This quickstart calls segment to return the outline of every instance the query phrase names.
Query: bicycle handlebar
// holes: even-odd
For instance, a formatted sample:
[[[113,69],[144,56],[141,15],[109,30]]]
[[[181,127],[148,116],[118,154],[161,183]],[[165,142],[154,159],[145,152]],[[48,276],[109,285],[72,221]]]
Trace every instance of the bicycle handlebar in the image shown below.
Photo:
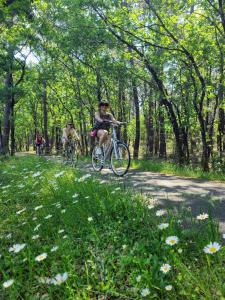
[[[114,126],[118,126],[125,125],[128,123],[126,122],[120,122],[119,124],[109,120],[105,120],[102,122],[108,123]]]

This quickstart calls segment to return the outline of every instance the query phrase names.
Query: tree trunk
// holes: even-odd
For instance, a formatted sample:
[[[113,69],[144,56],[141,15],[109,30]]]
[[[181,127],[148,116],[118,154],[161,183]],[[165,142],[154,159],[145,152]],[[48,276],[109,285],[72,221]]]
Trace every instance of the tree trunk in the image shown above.
[[[13,90],[12,92],[13,86],[13,79],[12,72],[8,72],[5,83],[6,98],[4,116],[4,127],[3,132],[2,143],[1,154],[5,154],[9,153],[9,144],[10,126],[11,108],[12,102],[12,98]]]
[[[166,158],[166,142],[165,131],[164,116],[162,111],[160,109],[159,114],[159,158]]]
[[[15,118],[14,113],[15,99],[13,94],[12,94],[11,111],[10,123],[11,133],[11,155],[12,157],[15,153]]]
[[[43,114],[44,132],[45,146],[45,150],[46,154],[49,154],[50,150],[49,144],[48,127],[48,119],[47,102],[47,84],[46,80],[43,80],[43,91],[42,98],[43,110]]]
[[[101,85],[102,87],[101,77],[99,72],[98,70],[96,75],[97,87],[97,98],[100,103],[102,101],[101,92]]]
[[[0,121],[0,149],[2,149],[2,129],[1,118]]]
[[[133,78],[132,83],[133,97],[135,109],[136,124],[135,133],[134,151],[133,154],[134,159],[138,159],[139,152],[140,138],[140,112],[139,105],[138,92],[135,80]]]
[[[146,130],[147,134],[146,141],[146,155],[147,157],[151,157],[153,156],[154,148],[154,124],[153,120],[154,104],[152,99],[151,98],[150,90],[149,88],[149,95],[146,90],[147,105],[147,109],[145,119]],[[147,89],[147,87],[147,86],[144,88]]]

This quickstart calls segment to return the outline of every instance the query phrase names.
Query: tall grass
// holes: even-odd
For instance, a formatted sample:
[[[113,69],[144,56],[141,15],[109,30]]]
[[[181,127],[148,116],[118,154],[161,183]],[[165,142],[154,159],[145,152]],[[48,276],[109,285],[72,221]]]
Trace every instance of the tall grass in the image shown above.
[[[199,222],[190,211],[183,211],[178,214],[171,210],[159,212],[157,207],[153,207],[150,198],[132,194],[118,185],[111,185],[96,179],[89,175],[84,176],[67,167],[36,157],[17,158],[0,163],[0,238],[1,245],[0,272],[0,299],[168,299],[221,299],[225,293],[224,278],[225,249],[223,245],[216,254],[205,254],[203,248],[208,244],[215,241],[222,244],[222,238],[218,231],[218,225],[211,217]],[[27,244],[20,252],[15,253],[8,251],[13,244]],[[168,236],[177,236],[179,240],[173,247],[165,243]],[[164,274],[159,268],[167,262],[171,267],[170,271]],[[55,275],[65,273],[65,282],[57,281]],[[35,257],[45,252],[47,256],[43,261],[36,261]],[[13,284],[6,289],[2,285],[10,279],[14,279]],[[168,227],[162,230],[157,227],[161,223],[168,223]]]

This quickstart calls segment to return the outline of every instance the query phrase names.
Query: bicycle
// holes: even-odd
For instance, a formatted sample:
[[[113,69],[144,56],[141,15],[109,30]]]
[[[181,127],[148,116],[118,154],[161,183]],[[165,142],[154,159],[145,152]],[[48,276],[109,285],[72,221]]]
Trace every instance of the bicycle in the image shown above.
[[[43,155],[44,151],[44,145],[42,144],[37,144],[36,147],[36,153],[38,156]]]
[[[117,124],[110,121],[109,122],[112,127],[112,133],[111,140],[108,146],[107,145],[103,145],[102,149],[97,145],[93,148],[92,155],[92,165],[94,170],[97,171],[101,171],[105,164],[107,157],[111,158],[110,159],[110,166],[114,174],[118,176],[123,176],[128,172],[130,165],[130,152],[128,146],[124,143],[117,139],[117,135],[116,128],[119,126],[124,125],[127,123],[123,123]]]
[[[77,165],[78,157],[77,149],[76,148],[75,141],[71,140],[68,140],[68,142],[64,151],[62,159],[64,164],[67,163],[74,167]]]

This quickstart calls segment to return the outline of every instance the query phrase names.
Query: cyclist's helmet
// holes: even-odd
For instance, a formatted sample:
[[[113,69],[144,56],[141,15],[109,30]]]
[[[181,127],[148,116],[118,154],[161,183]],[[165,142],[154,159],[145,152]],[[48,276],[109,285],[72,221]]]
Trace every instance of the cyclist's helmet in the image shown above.
[[[72,125],[73,126],[74,125],[72,121],[67,121],[66,125]]]
[[[100,101],[98,105],[100,109],[101,106],[104,106],[109,107],[110,106],[109,102],[105,101]]]

